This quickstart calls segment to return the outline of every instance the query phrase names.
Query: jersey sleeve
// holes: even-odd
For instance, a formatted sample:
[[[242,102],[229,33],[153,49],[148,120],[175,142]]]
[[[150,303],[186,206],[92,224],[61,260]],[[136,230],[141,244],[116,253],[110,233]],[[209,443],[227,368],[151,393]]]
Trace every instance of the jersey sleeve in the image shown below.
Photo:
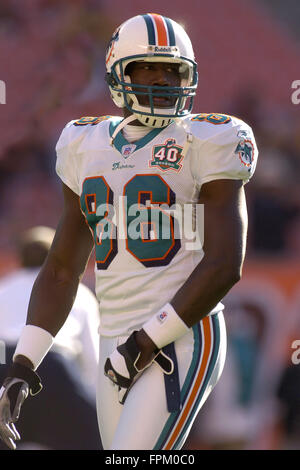
[[[255,170],[258,156],[258,151],[254,136],[251,127],[239,119],[235,118],[231,118],[230,122],[218,125],[211,123],[197,123],[198,126],[204,124],[206,127],[206,132],[202,132],[198,138],[196,137],[196,148],[195,157],[193,163],[193,172],[197,182],[201,185],[213,180],[226,179],[238,179],[242,180],[244,184],[248,182],[252,176]]]
[[[70,121],[65,127],[62,132],[56,145],[56,152],[57,156],[56,165],[56,171],[61,180],[74,192],[80,196],[79,179],[79,157],[77,150],[84,136],[84,128],[75,126],[74,121]]]

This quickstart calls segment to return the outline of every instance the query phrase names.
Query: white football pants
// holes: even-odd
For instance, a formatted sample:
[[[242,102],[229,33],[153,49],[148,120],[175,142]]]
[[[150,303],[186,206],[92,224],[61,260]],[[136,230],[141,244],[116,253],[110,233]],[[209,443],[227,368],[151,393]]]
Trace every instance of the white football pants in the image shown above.
[[[182,448],[194,421],[199,411],[220,377],[224,366],[226,353],[226,331],[223,313],[219,313],[206,317],[175,343],[180,385],[181,410],[170,413],[167,408],[165,386],[163,372],[156,364],[152,364],[139,378],[130,391],[124,405],[119,404],[117,387],[103,374],[105,360],[118,345],[126,341],[127,336],[110,338],[100,337],[100,356],[99,373],[97,389],[97,409],[99,428],[104,450],[177,450]]]

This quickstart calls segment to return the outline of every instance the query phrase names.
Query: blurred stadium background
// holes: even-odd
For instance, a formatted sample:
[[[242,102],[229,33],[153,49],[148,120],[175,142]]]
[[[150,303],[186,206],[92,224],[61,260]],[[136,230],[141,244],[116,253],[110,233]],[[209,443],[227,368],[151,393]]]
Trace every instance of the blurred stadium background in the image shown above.
[[[152,0],[151,5],[135,0],[129,2],[102,0],[5,0],[0,2],[0,79],[6,83],[6,104],[0,104],[0,277],[15,269],[18,263],[14,249],[14,241],[18,232],[35,225],[47,225],[55,228],[60,214],[62,199],[59,179],[55,174],[55,144],[62,129],[69,120],[83,116],[96,116],[116,113],[103,79],[105,47],[117,25],[135,14],[155,11],[170,17],[183,24],[192,39],[199,67],[200,81],[194,112],[218,112],[236,115],[252,125],[261,154],[255,176],[246,188],[250,219],[248,249],[243,279],[226,298],[229,353],[223,377],[196,422],[185,447],[190,449],[213,448],[283,449],[300,448],[300,365],[292,363],[293,343],[300,338],[300,107],[292,102],[292,82],[300,78],[300,4],[298,0],[209,0],[190,0],[187,5],[178,0],[166,1]],[[90,265],[84,281],[93,288],[93,269]]]

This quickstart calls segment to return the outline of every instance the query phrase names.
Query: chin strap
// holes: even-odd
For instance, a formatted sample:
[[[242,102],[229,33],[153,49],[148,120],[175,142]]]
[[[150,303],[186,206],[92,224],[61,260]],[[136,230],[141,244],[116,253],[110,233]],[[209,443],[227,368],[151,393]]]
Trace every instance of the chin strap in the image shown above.
[[[110,145],[113,146],[114,140],[116,136],[122,129],[124,127],[129,123],[137,119],[135,115],[133,114],[121,121],[119,125],[117,126],[110,139]]]

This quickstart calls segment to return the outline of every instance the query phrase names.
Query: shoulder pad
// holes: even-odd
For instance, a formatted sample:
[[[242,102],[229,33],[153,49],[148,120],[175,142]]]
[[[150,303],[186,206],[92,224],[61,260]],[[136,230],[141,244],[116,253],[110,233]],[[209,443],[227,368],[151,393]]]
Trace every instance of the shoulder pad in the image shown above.
[[[83,141],[93,141],[96,139],[95,133],[96,129],[101,128],[97,126],[97,125],[112,118],[114,116],[108,116],[95,117],[87,116],[77,119],[73,120],[67,123],[62,132],[56,146],[56,150],[69,146],[75,146],[77,150]],[[94,143],[91,145],[95,145],[95,141]]]
[[[203,113],[202,114],[189,116],[183,124],[186,131],[194,137],[195,145],[194,147],[196,158],[194,170],[196,176],[202,184],[215,179],[242,179],[245,183],[250,179],[255,170],[257,160],[258,152],[253,132],[250,126],[240,119],[236,117],[223,114]],[[202,154],[202,158],[198,157]]]
[[[239,140],[239,132],[244,129],[246,133],[251,128],[243,121],[236,117],[224,114],[212,113],[200,113],[202,114],[191,115],[185,119],[184,125],[186,128],[187,132],[189,132],[201,141],[212,141],[218,144],[225,145]]]

